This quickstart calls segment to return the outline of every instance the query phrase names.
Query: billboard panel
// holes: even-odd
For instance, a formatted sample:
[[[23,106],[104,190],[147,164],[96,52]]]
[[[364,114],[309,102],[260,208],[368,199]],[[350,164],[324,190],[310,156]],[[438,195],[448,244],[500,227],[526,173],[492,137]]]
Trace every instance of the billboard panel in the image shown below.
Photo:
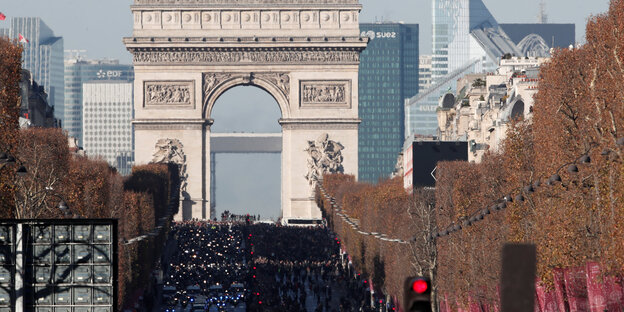
[[[408,170],[405,170],[404,185],[409,185],[410,188],[417,187],[435,187],[434,169],[436,169],[438,161],[446,161],[459,160],[468,161],[468,146],[467,142],[454,142],[432,141],[414,141],[404,153],[405,158],[411,151],[412,157],[411,174],[407,174]]]
[[[70,220],[0,220],[0,272],[0,289],[4,290],[0,295],[0,311],[16,311],[18,306],[29,311],[113,311],[116,305],[117,271],[116,220],[74,219]],[[24,287],[23,295],[16,296],[15,290]],[[16,274],[24,277],[16,280]]]

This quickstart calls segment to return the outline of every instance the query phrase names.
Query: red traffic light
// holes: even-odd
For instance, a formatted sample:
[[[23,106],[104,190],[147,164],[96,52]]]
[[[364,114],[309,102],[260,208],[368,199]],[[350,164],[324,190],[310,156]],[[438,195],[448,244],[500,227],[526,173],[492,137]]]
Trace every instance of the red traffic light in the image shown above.
[[[421,279],[417,279],[413,281],[412,286],[412,290],[417,293],[420,294],[421,294],[425,293],[428,289],[428,285],[427,281]]]

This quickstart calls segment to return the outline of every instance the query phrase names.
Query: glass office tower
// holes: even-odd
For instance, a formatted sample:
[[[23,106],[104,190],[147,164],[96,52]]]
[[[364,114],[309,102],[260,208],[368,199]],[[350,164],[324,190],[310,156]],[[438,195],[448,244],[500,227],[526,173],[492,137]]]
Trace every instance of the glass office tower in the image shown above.
[[[15,17],[10,19],[8,29],[0,29],[0,35],[6,36],[12,39],[18,39],[20,34],[30,42],[26,43],[20,43],[23,48],[23,68],[30,71],[34,80],[41,86],[43,86],[48,96],[48,103],[55,108],[55,116],[63,121],[64,109],[64,73],[63,60],[64,56],[63,41],[63,37],[56,37],[51,29],[39,17]]]
[[[433,30],[432,34],[433,50],[431,70],[432,86],[409,99],[405,103],[406,118],[405,136],[410,138],[414,135],[437,135],[437,119],[435,111],[438,105],[439,98],[448,92],[454,93],[456,88],[456,80],[467,74],[482,72],[493,72],[497,68],[500,57],[508,53],[517,56],[522,56],[521,52],[507,35],[485,6],[481,0],[432,0]]]
[[[65,102],[64,121],[63,128],[68,131],[68,135],[77,138],[79,146],[83,146],[83,83],[90,81],[104,81],[113,80],[132,81],[134,77],[133,67],[130,65],[119,64],[119,60],[90,60],[78,55],[72,55],[70,50],[65,60]]]
[[[361,55],[359,75],[359,115],[362,120],[359,129],[359,181],[377,182],[379,178],[388,177],[394,170],[398,154],[401,151],[404,139],[404,100],[418,93],[419,37],[419,29],[417,24],[388,23],[362,23],[360,27],[362,37],[368,37],[370,41],[368,46]]]
[[[522,53],[509,38],[481,0],[433,0],[433,17],[433,39],[432,78],[435,84],[437,80],[443,79],[447,75],[477,60],[481,60],[476,70],[480,71],[494,70],[497,66],[499,58],[506,53],[518,56]]]

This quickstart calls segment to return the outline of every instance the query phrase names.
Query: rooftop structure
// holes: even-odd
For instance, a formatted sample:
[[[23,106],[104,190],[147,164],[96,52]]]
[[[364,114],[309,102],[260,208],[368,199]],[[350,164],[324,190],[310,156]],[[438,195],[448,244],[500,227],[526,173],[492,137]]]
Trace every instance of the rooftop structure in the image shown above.
[[[537,90],[539,67],[549,59],[543,58],[515,58],[502,59],[496,74],[472,74],[466,75],[457,81],[457,93],[448,92],[440,98],[438,112],[439,136],[442,141],[467,141],[469,145],[469,160],[479,162],[486,151],[498,151],[504,138],[508,127],[511,120],[530,120],[532,115],[533,97]]]

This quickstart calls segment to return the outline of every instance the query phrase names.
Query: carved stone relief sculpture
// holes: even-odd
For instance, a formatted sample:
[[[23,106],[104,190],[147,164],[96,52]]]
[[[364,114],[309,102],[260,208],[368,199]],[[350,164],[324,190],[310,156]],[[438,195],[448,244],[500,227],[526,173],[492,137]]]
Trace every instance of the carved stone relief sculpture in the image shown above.
[[[192,81],[167,82],[153,81],[145,82],[145,93],[144,95],[145,107],[164,106],[192,106],[194,101],[193,102],[194,93]]]
[[[338,64],[359,62],[359,52],[355,51],[172,51],[168,52],[158,51],[133,51],[134,63],[138,64],[161,63],[176,64],[181,63],[185,64],[190,63],[209,64],[213,63],[218,64],[258,63],[269,64],[325,64],[329,63]]]
[[[208,100],[213,91],[221,84],[230,79],[243,78],[247,84],[251,84],[254,85],[254,80],[259,79],[267,81],[280,90],[287,100],[289,99],[290,91],[290,76],[286,73],[209,73],[205,73],[203,79],[203,85],[204,101]]]
[[[350,81],[301,81],[300,89],[301,91],[301,102],[300,100],[301,107],[339,107],[350,108],[350,100],[351,94]]]
[[[326,132],[313,141],[308,141],[308,146],[305,150],[308,154],[307,164],[308,166],[308,174],[305,176],[313,191],[316,187],[316,183],[321,180],[324,174],[329,173],[344,173],[344,169],[342,164],[343,160],[342,151],[345,147],[338,142],[329,139],[329,135]]]
[[[359,0],[239,0],[235,3],[242,4],[316,4],[314,5],[323,4],[357,4]],[[188,4],[192,5],[203,4],[232,4],[232,0],[135,0],[134,3],[138,5],[155,4],[159,5],[166,4],[174,4],[181,5]]]
[[[155,152],[153,155],[152,163],[173,163],[178,166],[180,177],[180,191],[184,198],[189,197],[184,195],[186,194],[188,173],[186,171],[186,157],[184,152],[182,143],[177,139],[167,139],[159,139],[155,145]]]

